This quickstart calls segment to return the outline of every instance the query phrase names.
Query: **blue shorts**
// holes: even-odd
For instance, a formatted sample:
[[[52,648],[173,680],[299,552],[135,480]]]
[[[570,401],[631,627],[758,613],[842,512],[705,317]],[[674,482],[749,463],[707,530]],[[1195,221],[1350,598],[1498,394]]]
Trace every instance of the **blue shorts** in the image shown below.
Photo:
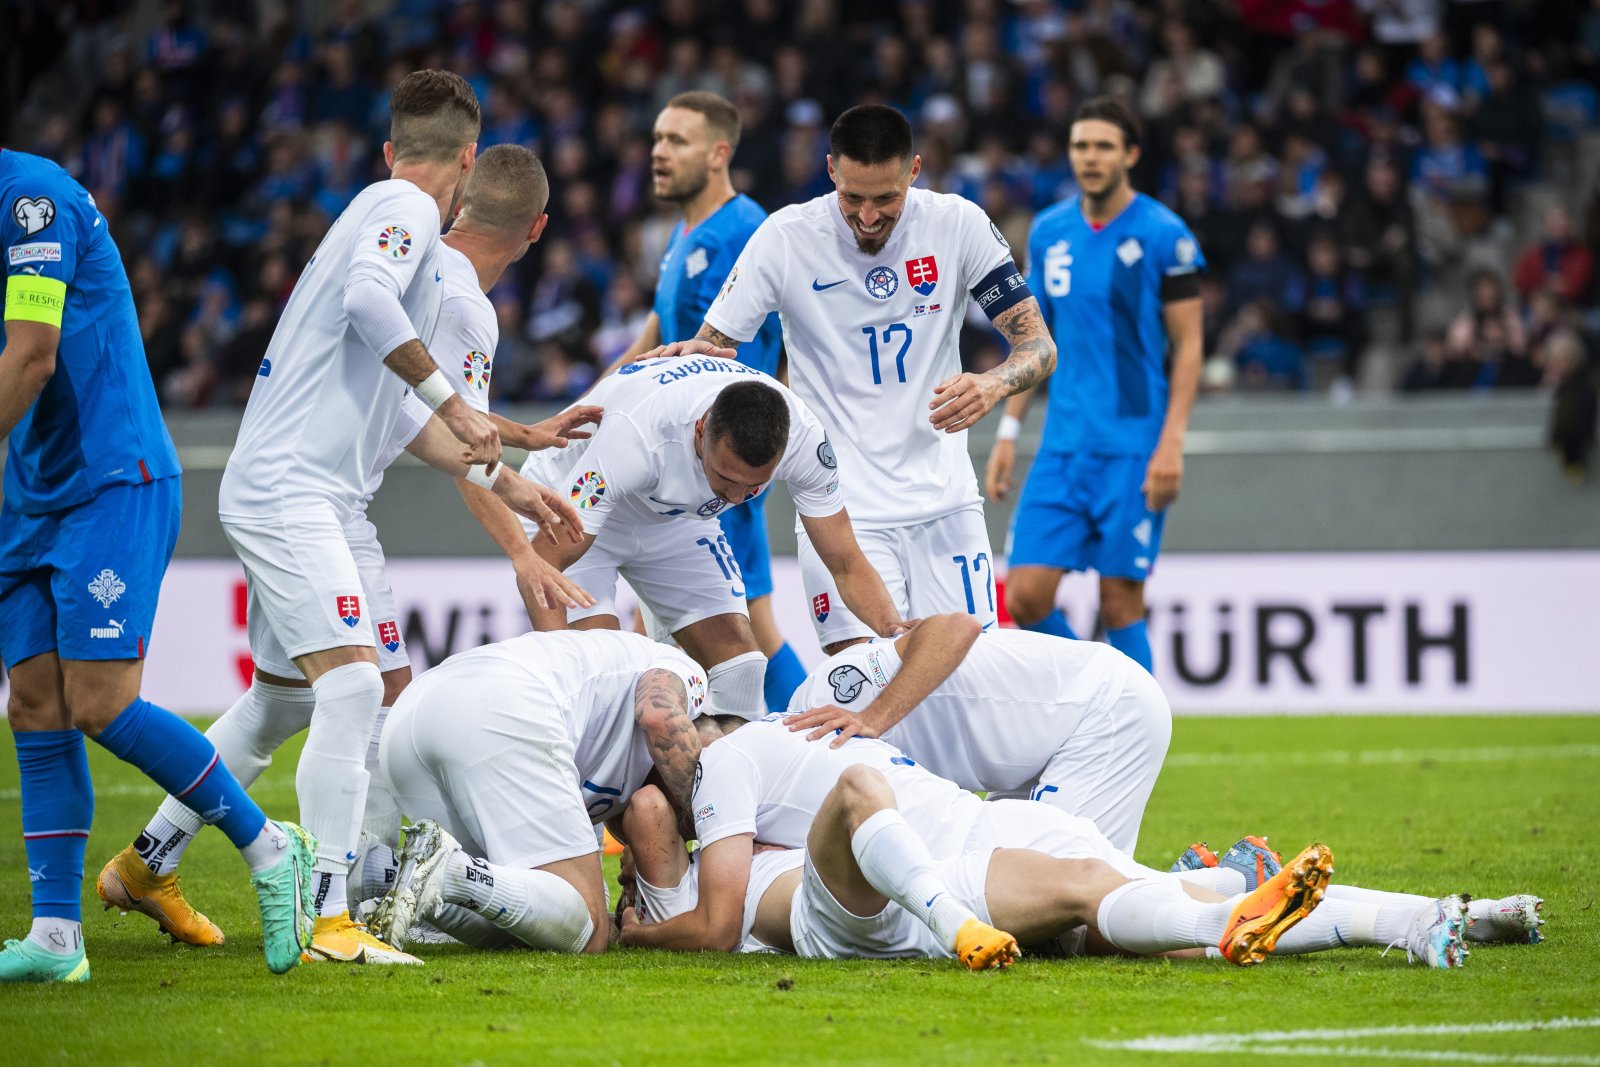
[[[765,493],[753,499],[723,510],[718,517],[743,577],[747,601],[771,595],[773,590],[769,544],[764,509]]]
[[[1037,456],[1027,478],[1013,520],[1008,566],[1046,566],[1072,571],[1094,570],[1102,576],[1145,581],[1160,549],[1165,513],[1148,510],[1142,487],[1148,463],[1147,456],[1044,452]]]
[[[143,484],[111,486],[81,505],[41,515],[22,515],[7,507],[0,511],[0,658],[9,666],[51,650],[66,660],[110,660],[143,658],[148,651],[161,582],[179,535],[181,510],[181,477],[174,476]]]

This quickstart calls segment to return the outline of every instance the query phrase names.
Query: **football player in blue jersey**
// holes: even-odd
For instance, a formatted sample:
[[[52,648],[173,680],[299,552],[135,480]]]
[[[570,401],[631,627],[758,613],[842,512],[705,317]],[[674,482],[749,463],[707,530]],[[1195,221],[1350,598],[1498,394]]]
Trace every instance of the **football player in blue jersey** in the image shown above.
[[[667,343],[692,339],[750,236],[768,215],[752,198],[735,192],[728,171],[740,134],[740,117],[735,105],[713,92],[693,91],[675,95],[658,116],[653,130],[652,181],[656,198],[678,205],[682,216],[662,257],[652,311],[639,338],[618,363]],[[769,710],[784,710],[793,691],[804,681],[807,672],[773,620],[770,599],[773,588],[763,495],[723,511],[719,518],[743,577],[752,630],[767,660],[764,697]],[[753,340],[737,348],[737,360],[776,378],[781,354],[781,326],[773,313]]]
[[[159,411],[120,254],[90,194],[58,165],[36,156],[0,149],[0,249],[4,249],[4,321],[0,331],[0,432],[9,437],[0,520],[0,657],[10,668],[9,718],[20,767],[22,821],[34,920],[26,940],[9,940],[0,954],[0,982],[86,981],[90,972],[83,948],[80,906],[84,853],[95,806],[84,735],[131,764],[228,836],[248,863],[261,906],[267,965],[280,974],[298,963],[309,932],[311,837],[294,824],[269,821],[218,758],[213,745],[188,722],[140,697],[141,677],[163,574],[178,537],[181,504],[179,460]]]
[[[1183,473],[1183,444],[1202,366],[1202,316],[1197,277],[1206,264],[1193,235],[1181,219],[1157,200],[1133,190],[1127,175],[1140,156],[1140,126],[1132,110],[1114,98],[1100,96],[1081,105],[1070,132],[1069,157],[1082,193],[1038,214],[1028,240],[1029,281],[1059,346],[1059,362],[1050,382],[1048,411],[1040,449],[1024,486],[1013,521],[1005,604],[1014,619],[1025,628],[1074,637],[1054,598],[1064,572],[1091,569],[1099,573],[1100,611],[1109,642],[1149,670],[1153,662],[1145,622],[1144,584],[1159,551],[1166,511],[1179,495]],[[1012,486],[1016,439],[1030,394],[1011,396],[989,460],[985,486],[992,499],[1002,499]]]

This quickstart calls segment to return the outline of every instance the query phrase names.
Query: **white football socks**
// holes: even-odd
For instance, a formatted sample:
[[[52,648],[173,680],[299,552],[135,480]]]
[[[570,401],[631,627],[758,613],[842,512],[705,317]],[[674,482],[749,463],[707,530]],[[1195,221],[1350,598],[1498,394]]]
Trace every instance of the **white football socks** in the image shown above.
[[[1232,897],[1243,894],[1247,891],[1247,881],[1244,873],[1232,868],[1218,866],[1214,868],[1202,868],[1197,870],[1177,872],[1177,877],[1183,881],[1211,891],[1225,897]]]
[[[362,821],[362,831],[394,848],[401,842],[401,812],[380,766],[380,749],[382,734],[390,708],[381,707],[367,746],[365,764],[370,779]]]
[[[393,847],[363,832],[358,850],[358,857],[351,870],[347,883],[348,902],[352,907],[352,915],[356,906],[366,901],[384,896],[393,885],[400,866],[400,857]]]
[[[315,695],[311,688],[278,686],[254,678],[251,685],[206,732],[222,761],[247,790],[269,766],[274,752],[289,738],[309,726]],[[133,846],[149,868],[158,876],[172,873],[203,824],[197,813],[168,795]]]
[[[954,951],[959,930],[965,922],[977,916],[951,894],[944,882],[936,873],[927,846],[896,809],[884,809],[875,813],[858,827],[852,836],[851,847],[863,876],[874,888],[912,914],[930,928],[942,945]]]
[[[275,821],[268,819],[255,839],[239,850],[252,874],[260,874],[278,864],[289,847],[288,836]]]
[[[319,916],[335,915],[347,910],[345,878],[355,858],[369,783],[366,754],[383,696],[383,679],[376,663],[358,662],[331,669],[312,684],[317,702],[295,777],[303,826],[316,837],[315,890]]]
[[[34,917],[27,939],[45,951],[59,955],[75,953],[82,944],[81,923],[63,917]]]
[[[1216,946],[1220,942],[1232,912],[1233,902],[1207,903],[1198,901],[1187,895],[1176,881],[1145,879],[1123,884],[1103,898],[1097,912],[1096,928],[1102,937],[1113,945],[1127,952],[1147,955],[1187,948]]]
[[[545,871],[501,866],[456,850],[446,862],[446,878],[442,895],[445,903],[465,907],[534,948],[578,953],[584,949],[594,932],[594,924],[582,895],[564,879]]]

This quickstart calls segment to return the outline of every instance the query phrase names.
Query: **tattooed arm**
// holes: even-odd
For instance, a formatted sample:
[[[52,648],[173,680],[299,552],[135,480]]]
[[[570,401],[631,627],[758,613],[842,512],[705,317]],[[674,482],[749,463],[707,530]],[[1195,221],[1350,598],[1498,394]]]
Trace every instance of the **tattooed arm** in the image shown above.
[[[997,316],[993,323],[1011,345],[1010,356],[998,366],[981,374],[963,373],[940,384],[929,407],[934,413],[930,418],[935,428],[947,432],[969,429],[1002,400],[1033,387],[1052,373],[1056,365],[1057,351],[1036,299],[1029,297]]]
[[[654,667],[642,673],[635,687],[635,720],[645,734],[652,759],[661,777],[664,791],[679,813],[689,813],[700,749],[699,736],[687,712],[687,692],[681,679],[671,671]]]

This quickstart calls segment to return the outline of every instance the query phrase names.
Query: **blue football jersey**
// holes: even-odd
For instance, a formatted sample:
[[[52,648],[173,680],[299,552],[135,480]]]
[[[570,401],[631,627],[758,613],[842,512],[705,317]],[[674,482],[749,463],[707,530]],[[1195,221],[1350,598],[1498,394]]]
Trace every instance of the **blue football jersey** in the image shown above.
[[[1163,289],[1205,268],[1205,260],[1190,230],[1178,216],[1152,197],[1138,193],[1126,209],[1097,232],[1084,218],[1077,195],[1038,214],[1030,232],[1028,281],[1058,346],[1058,363],[1050,383],[1049,404],[1042,446],[1044,451],[1147,455],[1155,449],[1166,416],[1169,387],[1165,365],[1168,343],[1163,314]]]
[[[739,193],[695,228],[677,227],[662,259],[653,308],[659,318],[662,344],[693,338],[700,328],[706,313],[751,235],[766,218],[766,212],[749,197]],[[736,354],[739,361],[768,375],[776,376],[781,344],[781,329],[777,314],[771,314],[753,339],[739,346]]]
[[[10,435],[4,482],[5,505],[23,514],[42,514],[81,504],[110,486],[146,482],[180,473],[176,451],[163,422],[148,367],[130,287],[118,250],[89,193],[58,165],[39,156],[0,150],[0,246],[7,282],[4,318],[57,323],[61,330],[54,374]]]

